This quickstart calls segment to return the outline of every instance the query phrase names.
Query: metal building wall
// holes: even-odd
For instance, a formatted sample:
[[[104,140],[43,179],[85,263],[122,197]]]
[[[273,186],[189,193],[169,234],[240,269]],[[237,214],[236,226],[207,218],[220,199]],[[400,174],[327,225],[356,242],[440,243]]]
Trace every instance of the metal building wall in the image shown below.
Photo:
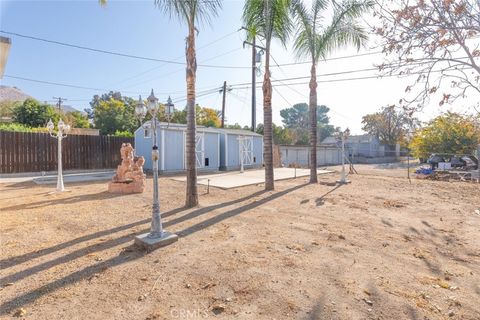
[[[169,172],[184,171],[184,130],[173,130],[162,128],[161,130],[163,135],[162,140],[165,144],[165,148],[160,148],[160,163],[159,167],[162,172]]]
[[[204,132],[204,153],[205,151],[203,162],[203,167],[199,170],[219,170],[220,164],[220,141],[218,133],[208,132]],[[205,159],[208,158],[209,165],[207,167],[205,164]]]
[[[150,138],[144,138],[144,129],[145,128],[141,127],[136,130],[134,134],[135,144],[134,149],[135,147],[135,155],[142,156],[146,159],[145,160],[144,169],[148,170],[152,170],[152,161],[151,157],[152,147],[153,132],[151,132]],[[161,139],[160,130],[161,129],[157,128],[157,145],[161,151]],[[160,161],[159,166],[160,168]]]

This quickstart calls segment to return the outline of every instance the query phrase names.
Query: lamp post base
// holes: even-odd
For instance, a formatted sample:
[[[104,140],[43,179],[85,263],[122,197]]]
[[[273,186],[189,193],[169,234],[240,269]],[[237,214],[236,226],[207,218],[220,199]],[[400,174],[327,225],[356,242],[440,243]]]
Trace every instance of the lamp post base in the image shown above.
[[[166,246],[175,242],[178,240],[178,235],[171,233],[165,230],[161,236],[155,237],[151,237],[149,232],[135,237],[134,244],[139,247],[148,251],[154,250],[161,247]]]
[[[337,180],[336,183],[339,184],[348,184],[352,182],[348,180],[347,180]]]

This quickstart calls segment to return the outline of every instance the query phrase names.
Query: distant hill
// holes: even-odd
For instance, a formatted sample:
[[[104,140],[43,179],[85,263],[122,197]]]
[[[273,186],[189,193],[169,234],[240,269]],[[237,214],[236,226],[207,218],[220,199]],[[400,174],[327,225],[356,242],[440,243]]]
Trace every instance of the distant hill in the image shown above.
[[[66,113],[70,112],[74,112],[77,111],[83,114],[87,114],[85,112],[77,109],[69,105],[62,105],[61,107],[62,111]]]
[[[2,85],[0,85],[0,102],[10,102],[18,101],[22,102],[29,98],[34,98],[29,95],[23,92],[23,91],[16,87],[10,87]]]
[[[0,85],[0,102],[15,102],[17,101],[22,102],[30,98],[35,100],[35,98],[25,93],[20,89],[16,87],[11,87],[3,85]],[[83,111],[77,109],[72,106],[68,105],[62,105],[61,110],[66,113],[77,111],[81,112],[83,114],[87,114]],[[48,103],[50,104],[55,107],[55,104]]]

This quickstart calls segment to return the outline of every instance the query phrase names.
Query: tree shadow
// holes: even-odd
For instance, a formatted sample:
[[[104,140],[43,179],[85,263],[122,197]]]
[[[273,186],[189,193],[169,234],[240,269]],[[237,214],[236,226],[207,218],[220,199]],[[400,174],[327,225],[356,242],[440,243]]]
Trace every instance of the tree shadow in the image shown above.
[[[150,218],[140,220],[126,225],[113,228],[97,232],[77,238],[71,240],[51,247],[9,258],[0,260],[0,269],[8,268],[14,265],[20,264],[25,262],[66,248],[80,243],[98,238],[134,227],[143,224],[150,222]],[[214,205],[209,206],[192,211],[188,216],[183,216],[179,218],[172,224],[181,222],[201,215],[217,209],[248,200],[249,199],[263,194],[267,191],[262,190],[238,199],[233,200]],[[187,207],[183,206],[161,214],[162,218],[165,218],[189,209]]]
[[[32,259],[38,258],[42,256],[47,255],[66,248],[80,243],[98,238],[122,231],[128,229],[132,228],[139,225],[144,224],[150,221],[150,219],[144,219],[129,224],[113,228],[97,232],[91,234],[76,238],[66,242],[58,244],[54,246],[25,254],[0,260],[0,269],[5,269],[28,261]]]
[[[3,303],[0,307],[0,315],[5,315],[20,307],[32,302],[43,296],[66,286],[89,278],[96,274],[103,272],[110,268],[129,262],[134,261],[146,254],[143,252],[131,250],[134,251],[128,255],[121,254],[117,256],[94,265],[89,266],[81,270],[72,273],[62,278],[57,279],[29,292],[23,294]]]
[[[1,184],[2,188],[19,189],[30,189],[35,186],[36,186],[33,181],[29,180],[30,181],[25,181],[13,183],[3,183]]]
[[[3,303],[0,307],[0,315],[7,314],[15,309],[32,302],[43,296],[68,285],[88,278],[115,266],[138,259],[146,253],[136,250],[132,254],[126,255],[122,254],[70,274]],[[40,264],[2,278],[2,283],[15,282],[37,273],[68,262],[91,253],[108,249],[127,243],[136,235],[146,232],[148,230],[143,230],[77,250],[58,258]],[[219,222],[259,206],[308,185],[307,183],[272,194],[262,199],[225,212],[189,227],[176,233],[181,237],[185,237]],[[10,266],[22,262],[54,252],[75,244],[108,234],[119,231],[148,222],[151,219],[145,219],[127,225],[95,233],[82,237],[39,251],[3,260],[2,263]],[[265,191],[260,191],[242,198],[194,210],[184,216],[168,221],[163,225],[170,226],[194,218],[211,211],[247,200],[265,193]],[[186,209],[182,207],[163,214],[164,217],[173,215]]]
[[[309,183],[305,183],[276,193],[270,195],[266,197],[256,201],[233,209],[220,214],[189,227],[178,232],[177,233],[180,237],[184,237],[206,228],[224,220],[260,206],[264,204],[274,200],[303,187],[309,185]],[[191,219],[199,215],[196,211],[200,211],[202,209],[191,212],[186,215],[165,223],[166,227],[188,219]]]
[[[86,194],[72,196],[67,198],[57,199],[50,199],[34,202],[27,204],[14,205],[9,207],[4,207],[3,210],[25,210],[39,208],[52,205],[63,205],[70,204],[101,199],[109,199],[114,198],[125,195],[118,193],[110,193],[106,191],[98,193],[92,194]]]

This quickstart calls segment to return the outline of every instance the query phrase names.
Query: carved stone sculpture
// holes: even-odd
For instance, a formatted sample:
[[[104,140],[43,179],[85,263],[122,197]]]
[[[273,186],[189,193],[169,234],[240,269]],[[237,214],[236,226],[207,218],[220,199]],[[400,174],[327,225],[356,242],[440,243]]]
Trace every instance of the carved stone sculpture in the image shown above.
[[[134,150],[130,143],[123,143],[120,150],[122,162],[117,168],[116,174],[114,176],[108,186],[108,191],[111,193],[121,193],[125,194],[136,193],[141,193],[145,191],[146,181],[146,176],[143,172],[143,165],[145,161],[142,156],[134,156]]]

